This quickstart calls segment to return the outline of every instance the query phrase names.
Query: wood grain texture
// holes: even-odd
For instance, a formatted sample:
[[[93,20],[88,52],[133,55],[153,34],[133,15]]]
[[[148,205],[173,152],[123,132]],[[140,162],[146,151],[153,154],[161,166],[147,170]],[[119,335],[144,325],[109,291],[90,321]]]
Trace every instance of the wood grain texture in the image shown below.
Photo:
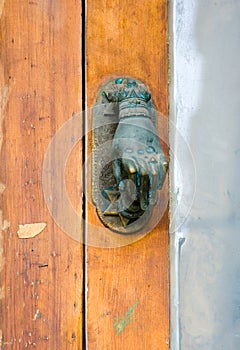
[[[88,311],[87,329],[88,333],[89,350],[134,349],[169,349],[169,260],[168,215],[167,211],[155,229],[145,237],[135,243],[127,244],[119,248],[103,248],[99,246],[107,245],[112,234],[100,223],[90,199],[90,187],[89,190],[88,217],[88,235],[89,239],[88,254],[88,297],[87,301]],[[88,0],[87,29],[87,87],[88,109],[94,105],[99,88],[110,79],[119,76],[129,76],[137,78],[147,84],[152,94],[154,102],[158,110],[164,115],[168,115],[168,64],[167,41],[167,0],[142,0],[137,2],[132,0],[124,0],[120,2],[115,0]],[[91,138],[89,137],[89,154],[91,151]],[[91,114],[88,122],[91,127]],[[97,235],[102,238],[97,239]]]
[[[6,0],[1,6],[1,52],[0,63],[1,67],[0,78],[1,95],[9,91],[6,106],[1,115],[2,129],[1,169],[0,180],[2,184],[1,206],[2,210],[1,224],[2,232],[1,300],[2,304],[1,325],[1,349],[16,349],[35,348],[40,350],[49,349],[81,349],[82,275],[82,249],[80,244],[61,231],[50,215],[44,200],[42,188],[42,170],[44,156],[49,143],[57,130],[77,112],[81,109],[81,2],[74,0],[44,1],[35,0]],[[81,213],[81,145],[74,150],[68,162],[66,173],[68,192],[74,207]],[[22,239],[18,237],[17,232],[20,224],[33,224],[46,223],[46,228],[33,238]],[[58,212],[58,202],[54,210]]]

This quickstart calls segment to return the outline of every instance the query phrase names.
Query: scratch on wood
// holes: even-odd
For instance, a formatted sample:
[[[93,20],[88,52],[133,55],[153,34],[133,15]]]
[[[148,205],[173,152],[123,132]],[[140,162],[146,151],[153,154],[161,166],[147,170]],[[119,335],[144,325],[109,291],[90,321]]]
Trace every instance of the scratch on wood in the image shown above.
[[[9,87],[7,86],[3,87],[4,85],[4,73],[3,68],[1,63],[0,80],[0,132],[0,151],[1,153],[2,141],[3,137],[2,132],[3,112],[7,102],[9,95]],[[2,211],[0,211],[0,271],[2,270],[3,262],[2,237],[2,233],[4,224],[2,218]],[[5,0],[0,0],[0,16],[1,18],[4,7]],[[0,329],[0,349],[2,349],[3,344],[3,340],[2,329]],[[0,182],[0,196],[1,196],[5,189],[5,185]],[[2,306],[0,303],[0,327],[2,327]],[[2,290],[2,284],[1,286],[1,292]]]
[[[3,193],[6,188],[6,186],[2,183],[0,183],[0,195]]]
[[[1,209],[0,212],[0,272],[2,271],[3,263],[3,254],[2,241],[2,237],[3,231],[8,229],[10,227],[10,223],[6,220],[3,220],[3,215]],[[0,301],[2,298],[2,294],[1,292],[3,287],[1,284],[0,289]],[[1,193],[1,188],[0,190],[0,195],[1,195],[3,191]]]
[[[10,93],[10,89],[9,85],[7,85],[3,87],[2,85],[2,81],[0,81],[0,149],[1,149],[3,137],[2,130],[2,125],[4,117],[4,109],[8,101]],[[2,77],[3,74],[2,70],[1,68],[3,67],[0,67],[1,71],[0,73]]]
[[[0,0],[0,16],[1,18],[4,7],[5,0]]]
[[[123,317],[114,317],[114,327],[116,331],[118,336],[123,332],[128,325],[134,321],[133,314],[135,309],[139,304],[139,302],[137,300],[136,303],[128,309],[125,316]]]
[[[2,64],[0,64],[0,151],[1,153],[2,142],[3,140],[2,125],[4,117],[4,110],[9,98],[10,90],[9,84],[4,86],[4,72]],[[2,211],[0,211],[0,271],[2,268],[2,262],[3,264],[2,257],[2,231],[7,228],[6,227],[6,223],[7,222],[3,221],[2,215]],[[5,0],[0,0],[0,17],[1,17],[4,5]],[[4,184],[0,182],[0,197],[6,188]]]
[[[3,231],[7,229],[10,225],[10,224],[7,220],[3,220],[2,216],[2,212],[0,209],[0,275],[3,267],[3,254],[2,239],[2,235]],[[2,327],[2,300],[4,292],[4,286],[2,285],[0,285],[0,327]],[[3,340],[2,329],[0,329],[0,349],[2,349],[3,345]],[[5,188],[5,186],[1,186],[3,184],[0,184],[0,196],[1,195]]]
[[[47,225],[48,224],[44,222],[42,223],[34,223],[21,225],[20,223],[19,228],[18,232],[17,230],[18,236],[19,238],[23,239],[32,238],[39,234],[44,230]]]

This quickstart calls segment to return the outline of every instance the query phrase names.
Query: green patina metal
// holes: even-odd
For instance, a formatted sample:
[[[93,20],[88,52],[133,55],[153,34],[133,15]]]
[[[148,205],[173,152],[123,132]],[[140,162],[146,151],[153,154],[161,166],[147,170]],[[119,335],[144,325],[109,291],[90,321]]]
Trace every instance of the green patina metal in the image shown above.
[[[168,164],[161,145],[157,130],[157,113],[147,86],[140,81],[132,78],[119,77],[105,84],[100,93],[93,114],[93,200],[97,208],[98,215],[105,225],[114,231],[122,233],[135,233],[140,231],[150,219],[158,197],[157,190],[161,189],[166,176]]]

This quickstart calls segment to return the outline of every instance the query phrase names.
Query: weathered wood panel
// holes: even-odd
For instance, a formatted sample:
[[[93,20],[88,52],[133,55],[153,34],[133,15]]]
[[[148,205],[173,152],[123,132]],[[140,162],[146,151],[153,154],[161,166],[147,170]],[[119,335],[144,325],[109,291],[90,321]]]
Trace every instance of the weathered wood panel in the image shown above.
[[[81,109],[81,2],[73,0],[46,1],[7,0],[0,2],[2,12],[1,25],[0,85],[2,99],[0,121],[2,125],[1,154],[1,215],[0,219],[2,247],[1,282],[2,286],[1,295],[2,306],[1,321],[2,336],[1,338],[2,348],[20,349],[33,347],[39,349],[81,349],[82,275],[82,246],[60,230],[50,215],[44,200],[42,188],[42,169],[44,156],[48,145],[55,133],[73,114]],[[68,192],[74,206],[81,213],[81,146],[73,151],[66,171]],[[19,238],[17,232],[20,224],[32,224],[34,223],[47,223],[46,228],[34,238]],[[37,233],[35,225],[29,234]],[[54,211],[58,211],[58,203]]]
[[[169,291],[168,216],[166,212],[159,225],[148,235],[135,243],[128,244],[126,239],[125,246],[118,248],[102,248],[97,246],[107,246],[113,235],[101,225],[95,211],[95,207],[91,204],[89,192],[88,215],[88,298],[87,302],[88,310],[88,317],[87,328],[89,344],[89,350],[102,349],[169,349]],[[167,0],[140,1],[88,0],[87,29],[87,89],[88,109],[94,105],[98,90],[102,84],[112,78],[119,76],[130,76],[140,79],[148,85],[152,94],[157,109],[166,116],[168,112],[168,69],[167,46]],[[116,245],[121,244],[116,234],[113,240]],[[89,113],[88,125],[91,125],[91,114]],[[89,155],[91,151],[91,141],[89,137]]]

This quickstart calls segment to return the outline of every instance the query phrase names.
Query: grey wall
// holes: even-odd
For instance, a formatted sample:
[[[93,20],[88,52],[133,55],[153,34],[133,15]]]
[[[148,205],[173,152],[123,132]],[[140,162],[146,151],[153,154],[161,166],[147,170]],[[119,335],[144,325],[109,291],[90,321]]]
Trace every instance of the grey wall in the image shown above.
[[[240,349],[240,162],[240,0],[176,0],[172,2],[171,35],[171,98],[170,102],[172,123],[171,136],[172,159],[171,164],[171,189],[172,193],[171,206],[172,217],[171,234],[172,331],[172,349],[193,350],[236,350]]]

